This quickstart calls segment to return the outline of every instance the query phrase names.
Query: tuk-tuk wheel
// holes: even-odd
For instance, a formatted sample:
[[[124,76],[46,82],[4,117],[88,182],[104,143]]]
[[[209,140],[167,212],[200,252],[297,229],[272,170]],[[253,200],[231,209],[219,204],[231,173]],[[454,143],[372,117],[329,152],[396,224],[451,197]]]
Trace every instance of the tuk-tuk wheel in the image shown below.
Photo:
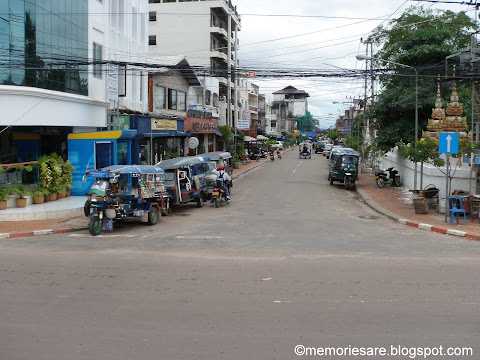
[[[197,198],[196,200],[197,204],[198,209],[199,208],[203,207],[203,193],[200,193]]]
[[[165,202],[165,208],[162,212],[163,217],[164,216],[168,216],[170,214],[171,210],[170,206],[170,202],[168,200],[166,201]]]
[[[156,207],[152,207],[148,213],[148,225],[154,225],[158,222],[159,218],[159,213],[157,208]]]
[[[87,218],[90,214],[91,202],[88,200],[87,200],[84,205],[84,213]]]
[[[333,179],[334,178],[330,177],[330,185],[333,185]]]
[[[350,186],[350,181],[351,180],[347,179],[344,181],[344,186],[345,190],[349,190]]]
[[[102,227],[102,222],[99,217],[100,216],[94,216],[90,219],[89,224],[89,231],[92,236],[96,236],[100,234]]]

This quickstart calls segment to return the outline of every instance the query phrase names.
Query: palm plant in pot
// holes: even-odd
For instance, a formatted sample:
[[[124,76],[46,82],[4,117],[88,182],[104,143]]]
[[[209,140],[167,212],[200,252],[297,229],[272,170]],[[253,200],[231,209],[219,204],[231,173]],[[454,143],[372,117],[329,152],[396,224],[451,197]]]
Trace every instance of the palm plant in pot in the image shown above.
[[[33,198],[33,203],[36,204],[42,204],[44,203],[45,195],[48,195],[48,191],[42,187],[42,186],[39,185],[35,186],[31,193],[31,194]]]
[[[6,209],[7,205],[7,201],[10,195],[10,191],[8,187],[6,186],[0,186],[0,210]]]
[[[53,191],[56,191],[57,199],[65,197],[65,191],[64,187],[62,183],[62,167],[64,163],[63,159],[55,153],[52,153],[50,156],[52,161],[50,162],[51,174],[52,179],[51,182],[51,186],[50,193],[53,193]]]
[[[27,199],[26,197],[31,194],[30,190],[23,184],[18,184],[11,187],[11,193],[16,196],[16,206],[19,207],[25,207],[26,205]]]
[[[51,161],[52,161],[48,155],[42,155],[38,160],[36,166],[38,170],[39,185],[45,190],[45,195],[44,197],[47,202],[52,196],[52,201],[56,199],[56,193],[51,196],[49,195],[54,193],[51,191],[52,181],[52,172],[50,166]]]
[[[70,195],[70,191],[72,183],[73,175],[72,176],[72,171],[76,170],[69,160],[68,160],[63,163],[62,167],[62,171],[61,182],[63,187],[65,188],[66,194],[65,196],[67,197]]]

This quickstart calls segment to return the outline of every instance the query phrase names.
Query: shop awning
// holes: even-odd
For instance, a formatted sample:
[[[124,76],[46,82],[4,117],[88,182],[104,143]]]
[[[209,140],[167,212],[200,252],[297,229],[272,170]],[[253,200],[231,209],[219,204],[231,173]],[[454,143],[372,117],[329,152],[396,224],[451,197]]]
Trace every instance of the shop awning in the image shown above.
[[[245,136],[244,139],[244,140],[248,142],[257,141],[257,139],[249,136]]]
[[[262,135],[258,135],[256,140],[262,141],[267,140],[268,140],[270,139]]]

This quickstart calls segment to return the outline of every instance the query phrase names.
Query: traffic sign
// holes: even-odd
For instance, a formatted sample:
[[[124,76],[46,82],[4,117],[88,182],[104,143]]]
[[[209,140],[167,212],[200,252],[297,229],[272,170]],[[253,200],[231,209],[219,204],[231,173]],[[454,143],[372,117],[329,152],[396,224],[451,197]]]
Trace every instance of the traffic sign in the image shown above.
[[[439,153],[448,154],[458,154],[459,140],[459,134],[457,133],[439,133]]]

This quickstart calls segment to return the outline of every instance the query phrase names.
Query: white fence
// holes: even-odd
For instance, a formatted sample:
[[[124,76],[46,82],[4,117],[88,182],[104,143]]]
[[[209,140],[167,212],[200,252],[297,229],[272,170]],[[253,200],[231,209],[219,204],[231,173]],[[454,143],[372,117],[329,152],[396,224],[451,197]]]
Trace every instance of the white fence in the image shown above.
[[[385,169],[394,166],[401,178],[401,186],[408,190],[414,190],[414,163],[401,156],[397,148],[378,159],[380,169]],[[479,185],[477,179],[478,166],[474,165],[472,171],[468,161],[462,162],[462,166],[456,166],[458,159],[451,159],[451,173],[454,174],[451,185],[451,191],[458,190],[468,191],[473,194],[478,192]],[[444,208],[446,195],[446,167],[437,168],[429,164],[423,164],[423,181],[421,181],[421,164],[417,163],[417,189],[424,189],[427,185],[432,184],[439,189],[440,207]]]

